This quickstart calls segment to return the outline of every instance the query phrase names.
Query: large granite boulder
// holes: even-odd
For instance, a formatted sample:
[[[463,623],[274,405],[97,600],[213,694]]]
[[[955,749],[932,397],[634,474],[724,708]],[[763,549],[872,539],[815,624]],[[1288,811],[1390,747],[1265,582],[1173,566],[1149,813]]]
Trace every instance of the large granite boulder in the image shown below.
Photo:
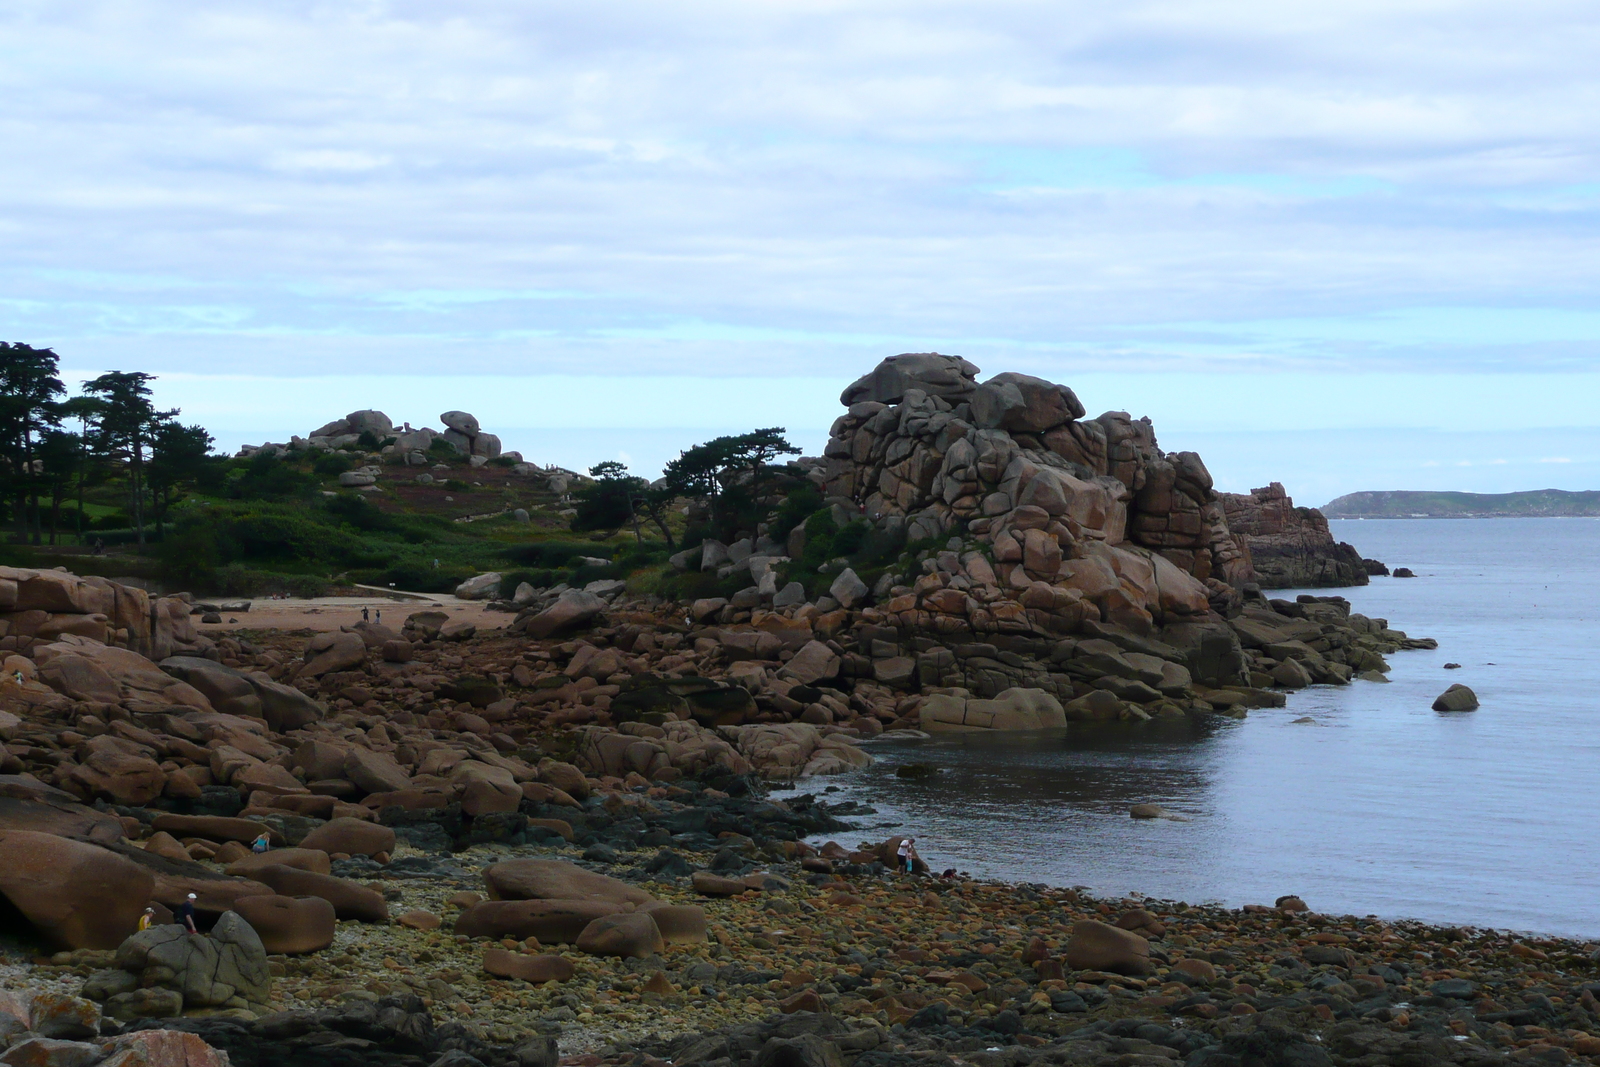
[[[333,672],[360,668],[365,662],[367,651],[365,643],[358,634],[339,631],[316,634],[308,642],[303,654],[303,664],[298,673],[306,677],[318,677]]]
[[[236,912],[225,912],[207,935],[192,935],[177,925],[155,926],[130,936],[118,946],[115,963],[118,968],[140,976],[141,986],[174,989],[182,994],[186,1008],[224,1006],[237,999],[245,1005],[257,1005],[262,1011],[270,1001],[270,979],[266,949],[256,931]]]
[[[977,387],[970,400],[974,425],[982,428],[1041,433],[1085,415],[1084,406],[1070,388],[1024,374],[1008,372],[995,375]]]
[[[32,831],[0,830],[0,892],[45,940],[67,949],[108,949],[117,947],[135,928],[156,884],[153,876],[139,865],[100,846]]]
[[[586,900],[636,906],[654,900],[651,895],[626,882],[587,870],[567,861],[527,858],[501,861],[486,868],[483,873],[489,896],[495,900]]]
[[[523,939],[533,937],[544,943],[572,943],[595,919],[624,912],[624,905],[598,900],[567,899],[563,900],[542,900],[482,901],[466,909],[456,920],[455,932],[462,936]]]
[[[331,905],[339,919],[367,922],[387,922],[389,915],[387,903],[381,894],[349,880],[282,865],[267,865],[254,872],[254,879],[285,897],[318,897]]]
[[[920,390],[923,394],[959,401],[971,396],[976,387],[976,377],[980,369],[962,357],[930,353],[908,353],[885,358],[878,366],[846,388],[841,395],[840,402],[847,407],[865,402],[892,404],[901,402],[909,390]]]
[[[321,897],[309,896],[296,898],[273,895],[248,897],[236,902],[237,913],[256,930],[268,954],[303,954],[320,950],[331,944],[336,933],[337,915],[333,905]]]
[[[83,804],[73,795],[24,775],[0,775],[0,831],[23,830],[104,844],[125,840],[124,826],[114,815],[98,811]]]
[[[944,693],[931,695],[921,710],[921,727],[928,732],[1027,731],[1063,728],[1068,723],[1062,705],[1057,698],[1041,689],[1010,688],[991,699],[975,699]]]
[[[531,638],[540,639],[577,629],[587,625],[605,610],[607,603],[594,594],[581,590],[570,590],[561,594],[553,604],[536,613],[524,612],[513,626]]]
[[[168,674],[188,683],[207,696],[218,712],[263,718],[273,730],[281,732],[301,728],[326,716],[326,706],[291,686],[276,682],[263,675],[245,673],[202,657],[190,656],[173,656],[161,661],[160,668]]]

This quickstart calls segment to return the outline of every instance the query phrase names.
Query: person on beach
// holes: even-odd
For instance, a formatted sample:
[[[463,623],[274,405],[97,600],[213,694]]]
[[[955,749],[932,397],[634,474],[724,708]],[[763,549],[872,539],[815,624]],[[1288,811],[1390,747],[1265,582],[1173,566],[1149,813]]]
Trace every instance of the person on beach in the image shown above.
[[[195,916],[195,903],[198,894],[190,893],[180,906],[178,916],[179,923],[191,934],[198,934]]]
[[[147,907],[142,914],[138,922],[138,930],[142,931],[150,928],[154,925],[156,917],[155,909],[152,907]]]
[[[903,871],[907,875],[914,873],[914,868],[917,855],[914,843],[915,839],[911,837],[906,837],[899,843],[898,854]]]
[[[362,621],[366,622],[370,621],[370,612],[368,606],[363,606],[361,614],[362,614]]]
[[[259,854],[268,852],[271,848],[269,831],[264,831],[252,842],[252,852]]]

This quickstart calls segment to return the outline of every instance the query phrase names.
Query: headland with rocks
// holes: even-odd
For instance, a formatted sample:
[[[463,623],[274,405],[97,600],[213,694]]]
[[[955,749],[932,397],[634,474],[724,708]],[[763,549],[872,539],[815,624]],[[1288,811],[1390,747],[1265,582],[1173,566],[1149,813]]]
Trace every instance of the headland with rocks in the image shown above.
[[[860,742],[889,732],[1068,729],[1077,721],[1225,715],[1285,704],[1304,685],[1381,681],[1391,654],[1428,646],[1328,595],[1271,600],[1257,583],[1258,537],[1301,546],[1280,556],[1343,581],[1356,573],[1306,561],[1345,558],[1279,495],[1259,492],[1250,535],[1193,453],[1161,454],[1148,423],[1114,412],[1091,421],[1066,387],[1011,374],[984,381],[956,357],[904,356],[851,386],[825,456],[791,466],[823,491],[826,519],[906,533],[908,549],[868,584],[846,560],[823,560],[824,596],[793,570],[817,530],[806,520],[779,543],[764,531],[679,552],[673,565],[745,584],[734,595],[679,602],[629,591],[627,580],[518,591],[479,581],[504,625],[467,624],[431,607],[328,631],[208,630],[192,600],[58,571],[0,569],[0,889],[11,938],[0,1017],[1,1060],[16,1067],[79,1067],[129,1057],[148,1064],[333,1060],[447,1067],[633,1064],[899,1067],[915,1063],[1270,1064],[1564,1062],[1600,1053],[1594,944],[1317,914],[1293,897],[1239,910],[1155,900],[1101,900],[1067,887],[1005,885],[894,870],[897,842],[854,839],[851,808],[811,794],[780,803],[764,787],[848,772],[871,760]],[[169,923],[192,892],[202,935]]]

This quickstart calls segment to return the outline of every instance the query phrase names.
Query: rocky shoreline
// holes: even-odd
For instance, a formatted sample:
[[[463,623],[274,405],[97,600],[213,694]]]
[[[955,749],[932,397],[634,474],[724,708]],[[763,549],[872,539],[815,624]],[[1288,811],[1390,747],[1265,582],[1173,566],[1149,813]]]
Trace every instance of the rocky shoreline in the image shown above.
[[[425,608],[392,627],[365,620],[325,632],[209,631],[194,600],[58,571],[0,568],[0,914],[6,931],[0,1061],[12,1067],[210,1067],[325,1062],[423,1067],[747,1067],[1010,1067],[1042,1060],[1121,1067],[1564,1062],[1600,1053],[1594,944],[1314,914],[1293,897],[1240,911],[1153,900],[1100,900],[1076,889],[891,873],[898,839],[859,841],[845,807],[802,793],[779,802],[766,787],[849,772],[871,762],[860,741],[899,732],[1009,731],[1248,714],[1310,685],[1383,682],[1391,654],[1432,646],[1329,596],[1268,597],[1261,579],[1353,581],[1371,569],[1275,485],[1241,502],[1216,492],[1198,455],[1160,452],[1149,423],[1115,411],[1089,421],[1072,390],[1020,374],[978,381],[965,360],[933,354],[895,357],[849,388],[826,455],[785,469],[817,505],[785,531],[767,523],[671,556],[692,598],[652,596],[623,578],[507,591],[498,574],[478,575],[460,592],[492,599],[500,627]],[[191,936],[169,921],[191,899],[202,931]],[[135,931],[147,905],[158,925]]]
[[[106,1021],[101,1036],[160,1026],[194,1033],[244,1067],[333,1057],[340,1062],[423,1067],[461,1053],[493,1067],[551,1067],[558,1049],[568,1065],[779,1063],[875,1065],[960,1062],[989,1067],[1030,1063],[1155,1064],[1563,1063],[1600,1054],[1596,943],[1314,913],[1295,897],[1236,910],[1146,899],[1102,900],[1073,889],[894,874],[884,865],[894,841],[870,849],[811,848],[783,838],[729,839],[714,853],[671,844],[619,847],[627,833],[603,832],[556,846],[477,845],[461,853],[425,853],[400,845],[388,866],[363,872],[399,919],[386,925],[343,924],[333,945],[314,955],[274,956],[271,1013],[225,1009],[179,1019]],[[608,957],[542,944],[571,963],[571,977],[539,983],[493,976],[483,964],[495,952],[534,959],[526,939],[474,937],[448,931],[489,886],[489,868],[519,857],[560,858],[676,905],[704,908],[704,935],[633,957]],[[78,996],[111,954],[80,949],[8,969],[6,988]],[[687,811],[726,810],[726,801],[702,790],[693,801],[654,818],[656,828]],[[809,817],[772,820],[798,830],[833,818],[817,809]],[[751,796],[749,807],[785,808]],[[444,919],[431,930],[418,912]]]

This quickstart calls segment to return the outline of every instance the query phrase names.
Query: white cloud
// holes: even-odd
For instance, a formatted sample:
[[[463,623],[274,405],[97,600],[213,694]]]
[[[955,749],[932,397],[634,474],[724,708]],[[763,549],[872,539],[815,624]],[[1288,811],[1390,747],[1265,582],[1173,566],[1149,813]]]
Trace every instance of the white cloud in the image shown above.
[[[885,353],[934,347],[965,352],[990,371],[1017,368],[1068,380],[1089,370],[1595,371],[1600,324],[1584,319],[1600,276],[1600,139],[1589,5],[1564,3],[1141,0],[1109,5],[1080,0],[679,2],[529,7],[504,0],[200,6],[157,0],[60,5],[28,0],[0,11],[0,240],[0,334],[108,365],[280,374],[565,373],[851,377]]]

